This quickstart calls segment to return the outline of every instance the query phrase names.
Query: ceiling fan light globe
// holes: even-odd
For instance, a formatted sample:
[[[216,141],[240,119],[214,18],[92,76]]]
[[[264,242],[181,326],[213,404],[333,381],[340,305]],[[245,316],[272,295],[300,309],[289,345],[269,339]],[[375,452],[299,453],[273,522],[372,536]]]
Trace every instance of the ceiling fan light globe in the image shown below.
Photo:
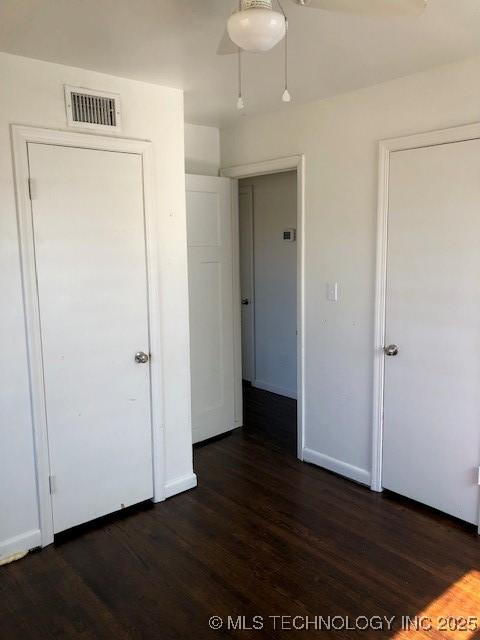
[[[278,12],[266,9],[253,8],[235,13],[229,19],[227,25],[228,34],[233,42],[242,49],[249,52],[265,52],[270,50],[284,38],[286,30],[286,25],[284,16]]]

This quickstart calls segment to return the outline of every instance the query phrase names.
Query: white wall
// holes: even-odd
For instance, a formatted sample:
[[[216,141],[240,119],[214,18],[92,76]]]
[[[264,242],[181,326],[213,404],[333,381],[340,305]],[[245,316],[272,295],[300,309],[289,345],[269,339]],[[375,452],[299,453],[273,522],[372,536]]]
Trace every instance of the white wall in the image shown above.
[[[297,243],[283,241],[283,231],[297,226],[297,179],[296,172],[286,172],[241,180],[239,185],[249,185],[253,186],[254,222],[253,235],[254,239],[255,323],[255,374],[254,385],[290,397],[296,397],[297,378],[296,365],[296,275]]]
[[[371,464],[372,382],[377,183],[377,143],[379,139],[480,121],[480,59],[476,58],[326,100],[286,108],[273,114],[242,119],[238,126],[221,132],[222,167],[303,153],[306,159],[306,222],[305,227],[306,327],[305,340],[306,362],[306,443],[308,459],[369,483]],[[326,301],[326,283],[330,281],[339,281],[339,303]]]
[[[185,124],[185,173],[192,174],[218,176],[220,165],[220,134],[218,128],[213,127]]]
[[[162,363],[164,374],[164,421],[166,437],[166,483],[169,494],[175,491],[175,482],[192,475],[187,267],[184,176],[183,119],[183,95],[180,91],[0,53],[0,297],[2,304],[0,319],[0,527],[0,557],[28,546],[28,541],[34,539],[39,526],[37,505],[25,335],[9,125],[15,123],[54,128],[66,128],[63,88],[64,83],[121,93],[123,136],[153,140],[156,166],[156,204],[159,218],[161,317],[163,346]]]

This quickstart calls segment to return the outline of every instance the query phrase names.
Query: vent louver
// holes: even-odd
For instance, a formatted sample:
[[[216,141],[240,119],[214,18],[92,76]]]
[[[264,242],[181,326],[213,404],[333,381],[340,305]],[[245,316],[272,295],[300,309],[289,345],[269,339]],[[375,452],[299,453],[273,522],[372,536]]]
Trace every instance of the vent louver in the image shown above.
[[[98,96],[76,93],[71,93],[72,107],[72,116],[74,121],[78,122],[102,125],[116,127],[115,99]]]
[[[65,90],[68,124],[71,126],[91,128],[120,130],[120,103],[118,95],[65,86]]]

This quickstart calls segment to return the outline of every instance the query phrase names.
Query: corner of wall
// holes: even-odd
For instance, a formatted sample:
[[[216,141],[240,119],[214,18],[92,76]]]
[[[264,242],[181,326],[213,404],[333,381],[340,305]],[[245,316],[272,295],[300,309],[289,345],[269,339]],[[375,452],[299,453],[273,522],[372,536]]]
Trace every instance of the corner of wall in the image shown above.
[[[218,128],[200,125],[196,125],[185,123],[185,172],[189,174],[205,175],[210,176],[218,176],[220,169],[220,133]]]
[[[166,483],[165,488],[165,498],[171,497],[179,493],[195,488],[197,485],[197,476],[193,471],[192,473],[181,476],[170,481]]]

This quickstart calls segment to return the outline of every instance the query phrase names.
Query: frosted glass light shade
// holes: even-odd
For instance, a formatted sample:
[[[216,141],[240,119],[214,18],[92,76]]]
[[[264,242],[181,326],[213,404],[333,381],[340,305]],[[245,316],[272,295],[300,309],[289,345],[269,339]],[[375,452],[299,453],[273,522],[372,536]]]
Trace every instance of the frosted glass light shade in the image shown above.
[[[234,13],[229,19],[227,25],[228,33],[231,39],[237,46],[246,51],[253,52],[264,52],[270,50],[284,38],[286,30],[285,17],[280,13],[272,10],[256,8],[252,8]]]

